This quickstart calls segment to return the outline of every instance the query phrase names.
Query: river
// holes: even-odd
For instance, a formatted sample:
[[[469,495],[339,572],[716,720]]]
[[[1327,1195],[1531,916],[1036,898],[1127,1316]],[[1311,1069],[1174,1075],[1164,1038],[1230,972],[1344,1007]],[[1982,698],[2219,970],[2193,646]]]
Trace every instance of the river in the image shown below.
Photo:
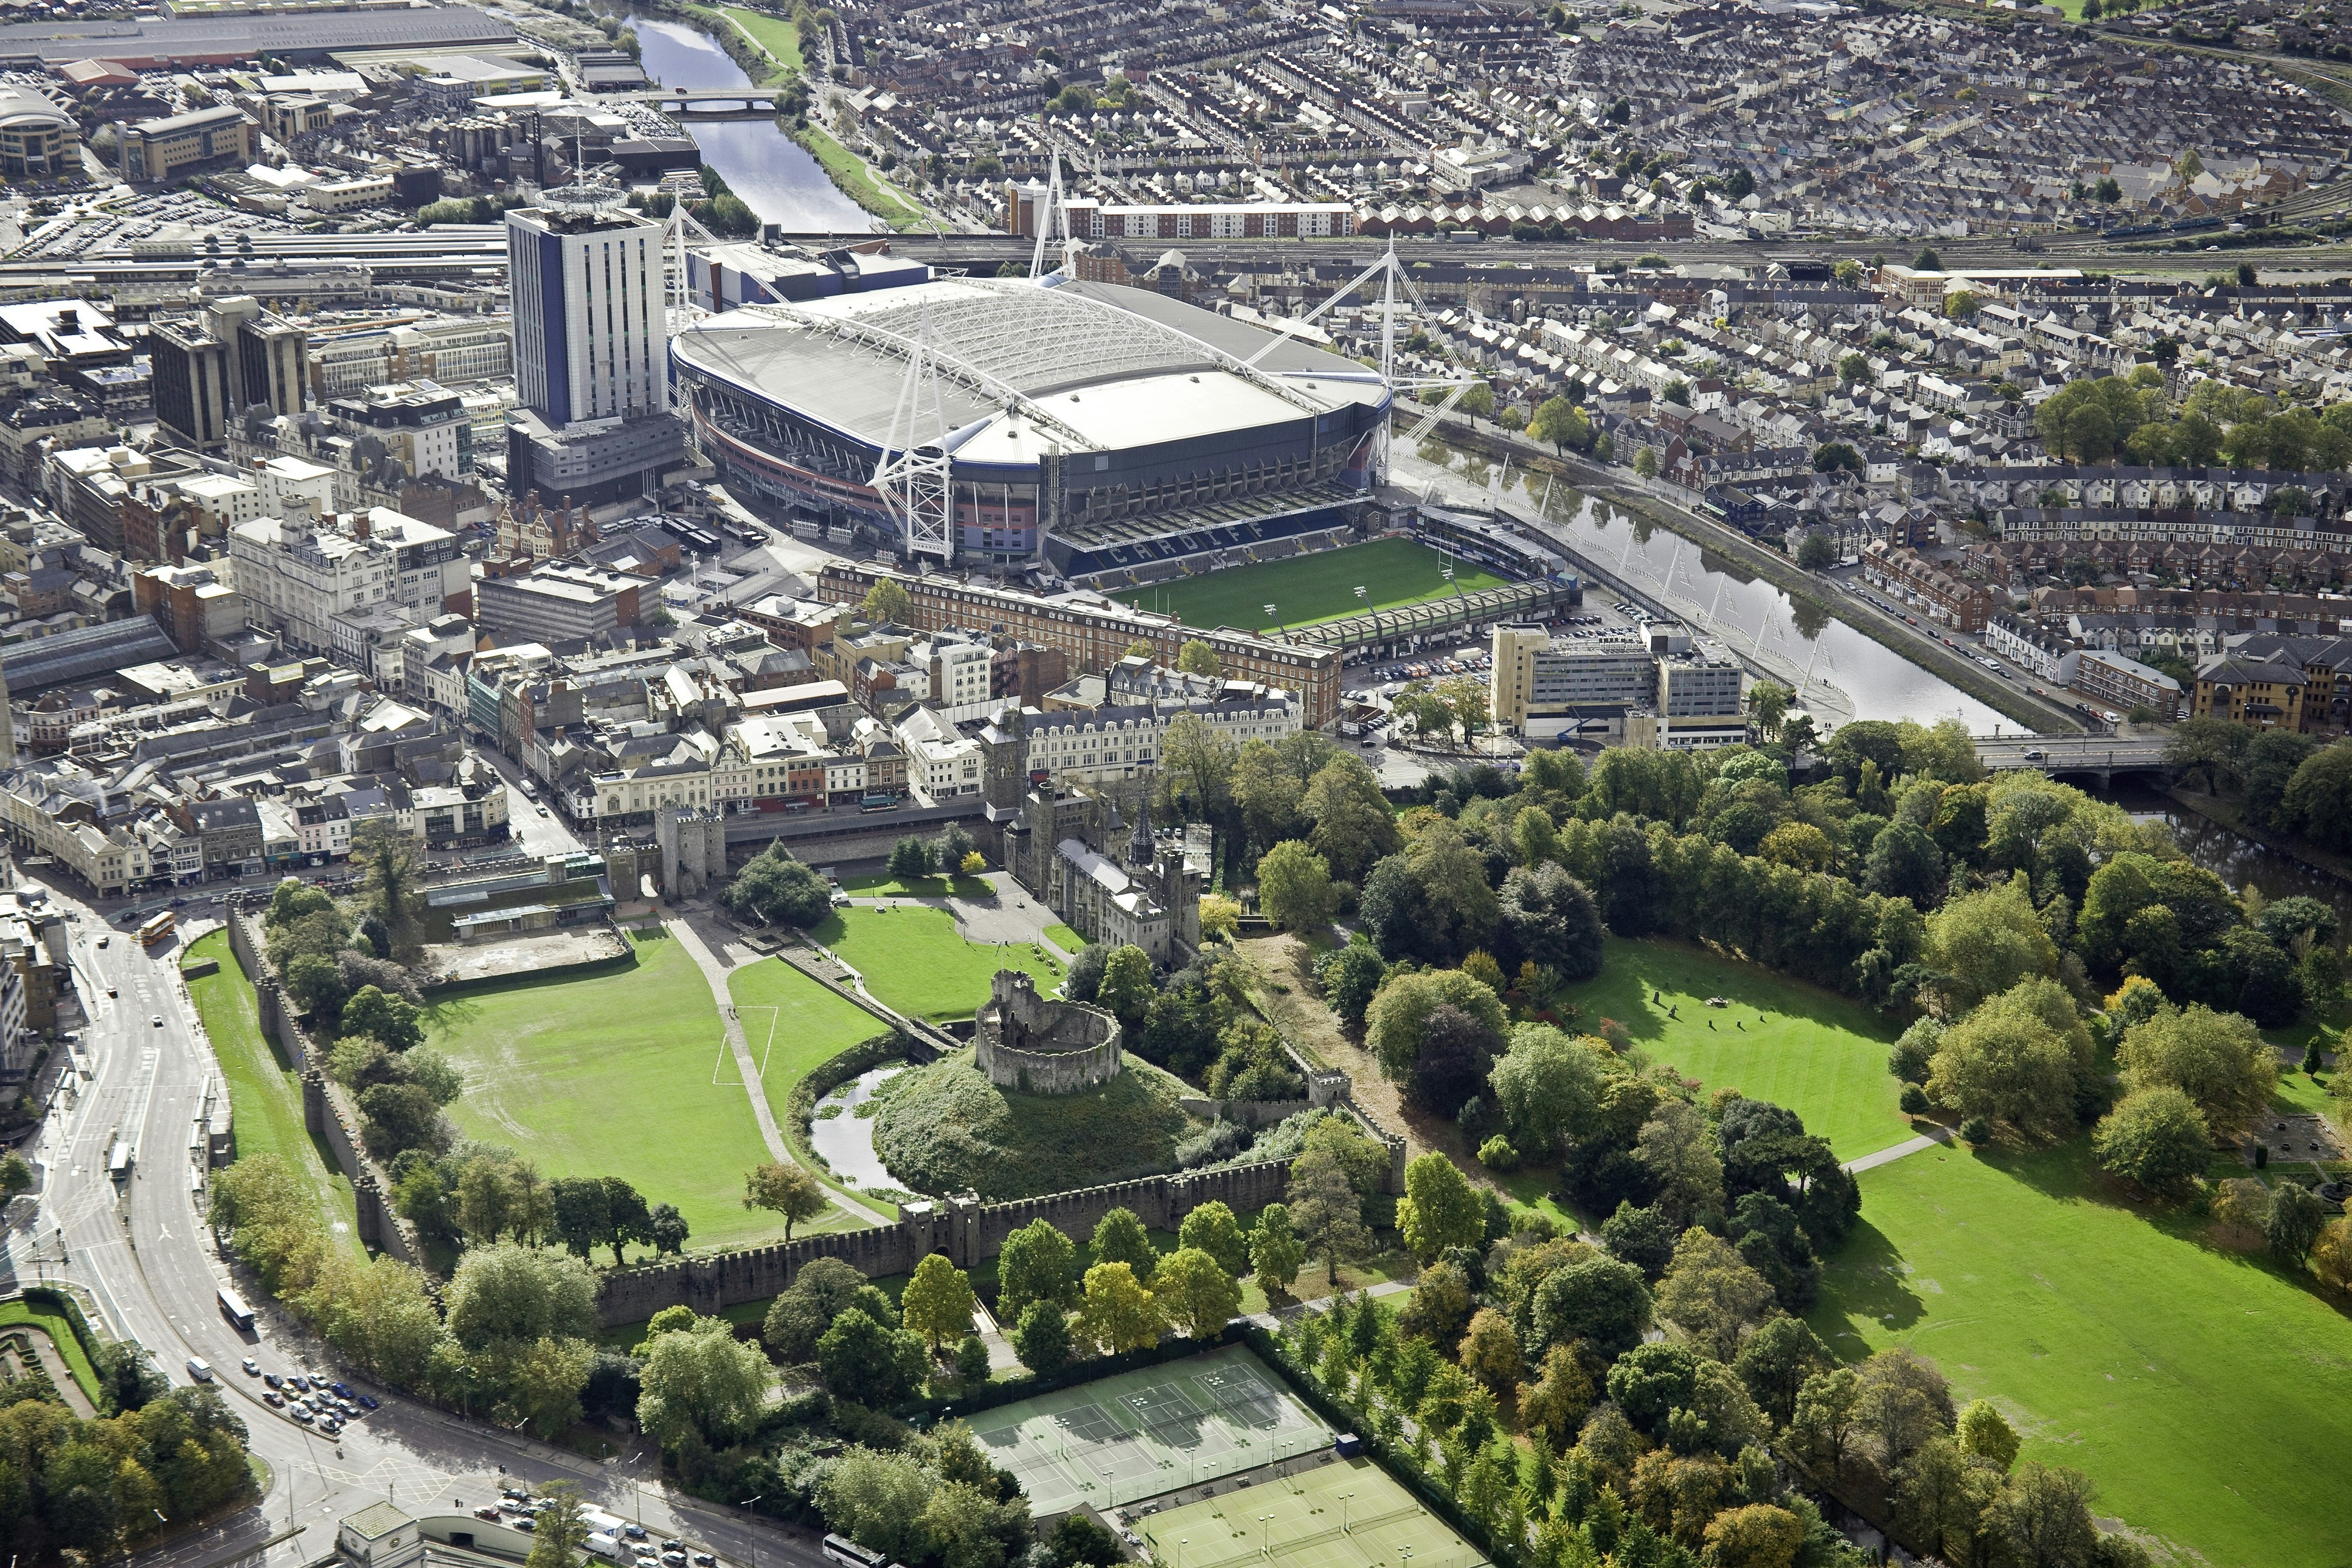
[[[1512,470],[1506,503],[1524,511],[1537,511],[1563,543],[1637,586],[1675,601],[1700,628],[1737,651],[1756,648],[1837,688],[1858,720],[1934,721],[1957,717],[1975,734],[2017,733],[2024,727],[1813,605],[1794,602],[1787,593],[1666,529],[1539,474]],[[1392,460],[1401,481],[1416,486],[1441,475],[1457,500],[1484,500],[1494,468],[1490,460],[1437,441],[1424,441],[1412,457],[1399,450]]]
[[[877,223],[835,185],[814,156],[769,120],[697,124],[683,121],[700,150],[702,159],[758,216],[792,233],[867,234]],[[637,15],[631,21],[642,47],[642,65],[647,75],[661,86],[684,89],[750,88],[750,78],[711,38],[696,29],[673,20]]]

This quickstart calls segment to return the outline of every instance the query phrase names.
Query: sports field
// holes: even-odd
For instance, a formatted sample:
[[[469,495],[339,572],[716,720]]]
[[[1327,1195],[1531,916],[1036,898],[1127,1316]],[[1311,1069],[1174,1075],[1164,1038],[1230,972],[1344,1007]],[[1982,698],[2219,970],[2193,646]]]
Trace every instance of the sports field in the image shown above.
[[[1173,615],[1191,626],[1264,630],[1273,626],[1263,607],[1273,604],[1282,625],[1293,627],[1375,609],[1399,607],[1451,594],[1505,585],[1506,581],[1481,567],[1408,539],[1386,539],[1265,563],[1230,567],[1115,595],[1126,603]],[[1451,584],[1440,574],[1449,565],[1456,574]],[[1354,592],[1359,585],[1367,590],[1362,600]]]
[[[616,1175],[632,1182],[649,1203],[672,1202],[689,1222],[691,1247],[748,1243],[782,1232],[774,1215],[740,1205],[744,1173],[769,1158],[703,973],[666,931],[632,931],[639,963],[632,969],[587,978],[523,983],[439,1001],[427,1008],[428,1043],[446,1055],[464,1075],[464,1093],[449,1112],[465,1136],[509,1147],[546,1176]]]
[[[1319,1448],[1333,1436],[1249,1351],[1237,1345],[1209,1355],[1104,1378],[977,1414],[970,1420],[993,1463],[1018,1475],[1036,1515],[1053,1515],[1084,1503],[1101,1510],[1200,1484]]]
[[[1713,1089],[1731,1088],[1796,1111],[1811,1132],[1827,1138],[1841,1159],[1850,1160],[1904,1142],[1913,1135],[1896,1103],[1900,1087],[1885,1068],[1894,1032],[1882,1018],[1840,996],[1689,943],[1656,939],[1629,941],[1608,938],[1601,976],[1563,993],[1584,1015],[1578,1027],[1597,1032],[1603,1017],[1624,1025],[1638,1047],[1655,1062],[1672,1065]],[[1709,1008],[1706,999],[1720,996],[1732,1005]]]
[[[1139,1528],[1150,1544],[1153,1560],[1166,1568],[1234,1568],[1260,1562],[1286,1568],[1474,1568],[1486,1560],[1413,1498],[1402,1484],[1361,1457],[1317,1467],[1303,1473],[1186,1505],[1140,1521]]]
[[[731,972],[729,986],[774,1115],[782,1122],[793,1089],[817,1066],[866,1039],[890,1031],[887,1024],[778,959],[768,959]]]
[[[2084,1140],[2023,1154],[1935,1149],[1864,1173],[1861,1223],[1827,1267],[1811,1323],[1836,1353],[1850,1359],[1899,1342],[1937,1359],[1958,1402],[1990,1397],[2024,1436],[2024,1456],[2082,1469],[2100,1489],[2095,1510],[2163,1538],[2180,1560],[2221,1568],[2336,1568],[2347,1561],[2344,1513],[2313,1485],[2352,1449],[2352,1325],[2338,1308],[2264,1260],[2208,1245],[2199,1219],[2131,1202],[2091,1167]]]
[[[952,915],[940,908],[902,906],[837,908],[808,933],[861,974],[870,994],[901,1015],[935,1020],[968,1017],[987,997],[993,973],[1003,967],[1024,969],[1036,977],[1040,992],[1050,993],[1061,981],[1061,965],[1025,944],[999,945],[969,942],[958,932]]]
[[[314,1189],[316,1202],[338,1240],[358,1253],[364,1250],[356,1232],[356,1199],[350,1182],[309,1132],[304,1121],[299,1079],[260,1031],[256,994],[230,949],[226,930],[210,933],[190,946],[188,960],[216,959],[219,968],[213,973],[187,982],[228,1089],[237,1156],[275,1153]]]

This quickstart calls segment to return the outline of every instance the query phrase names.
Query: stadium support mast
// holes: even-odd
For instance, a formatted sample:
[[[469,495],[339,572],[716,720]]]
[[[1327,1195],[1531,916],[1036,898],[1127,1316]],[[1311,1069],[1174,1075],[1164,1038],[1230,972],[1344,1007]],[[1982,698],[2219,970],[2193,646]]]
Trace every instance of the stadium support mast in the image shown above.
[[[1050,230],[1055,221],[1059,220],[1063,235],[1063,253],[1061,269],[1068,276],[1076,240],[1069,225],[1059,153],[1056,148],[1051,155],[1051,169],[1045,204],[1036,215],[1035,238],[1029,278],[1034,281],[1045,276],[1045,261]]]
[[[950,509],[951,489],[947,424],[938,363],[929,346],[928,310],[924,311],[908,359],[908,371],[894,412],[889,434],[870,482],[902,528],[902,554],[910,561],[919,554],[935,555],[944,563],[952,560],[954,550]]]
[[[1345,300],[1352,299],[1377,276],[1382,281],[1378,304],[1381,323],[1379,375],[1391,396],[1391,418],[1396,397],[1432,387],[1451,387],[1452,395],[1444,405],[1421,420],[1408,439],[1413,442],[1457,402],[1475,378],[1464,376],[1398,378],[1395,363],[1396,331],[1400,284],[1416,310],[1426,312],[1428,306],[1395,252],[1392,237],[1381,257],[1306,315],[1296,319],[1295,326],[1305,328]],[[1375,434],[1371,465],[1372,482],[1376,486],[1386,482],[1390,470],[1391,421],[1383,421]],[[1254,365],[1295,334],[1280,329],[1276,336],[1244,363]]]

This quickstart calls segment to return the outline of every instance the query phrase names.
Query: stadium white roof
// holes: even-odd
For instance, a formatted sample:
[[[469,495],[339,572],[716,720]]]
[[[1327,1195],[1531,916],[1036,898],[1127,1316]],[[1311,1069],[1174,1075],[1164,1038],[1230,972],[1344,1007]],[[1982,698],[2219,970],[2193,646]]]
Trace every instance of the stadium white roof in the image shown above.
[[[919,343],[939,365],[950,447],[963,462],[1035,463],[1048,451],[1112,450],[1286,423],[1387,397],[1376,375],[1357,363],[1145,290],[1076,281],[1045,288],[1024,279],[952,279],[799,303],[746,306],[678,336],[674,348],[687,363],[873,445],[887,443],[909,361]]]

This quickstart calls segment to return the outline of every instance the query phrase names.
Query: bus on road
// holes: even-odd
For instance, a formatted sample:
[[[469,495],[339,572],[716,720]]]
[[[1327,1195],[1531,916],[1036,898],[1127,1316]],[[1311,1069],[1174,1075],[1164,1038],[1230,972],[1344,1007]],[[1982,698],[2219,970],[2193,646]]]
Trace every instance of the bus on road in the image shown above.
[[[170,935],[175,927],[176,915],[168,910],[158,913],[141,926],[139,935],[143,944],[151,947]]]
[[[255,1313],[234,1290],[223,1286],[217,1291],[218,1304],[223,1314],[240,1332],[251,1332],[255,1325]]]

